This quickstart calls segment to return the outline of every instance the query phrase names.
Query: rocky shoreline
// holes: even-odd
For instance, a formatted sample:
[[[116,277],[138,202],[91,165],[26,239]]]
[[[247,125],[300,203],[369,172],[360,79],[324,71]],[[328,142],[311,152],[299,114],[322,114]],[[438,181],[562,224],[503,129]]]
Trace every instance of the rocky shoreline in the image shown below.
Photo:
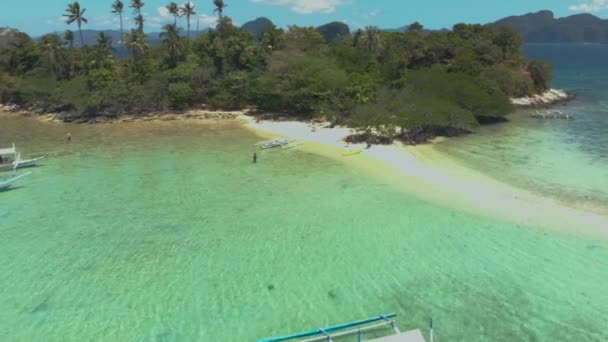
[[[512,98],[511,101],[512,104],[519,107],[545,107],[555,105],[562,104],[571,100],[575,98],[575,96],[563,90],[551,89],[544,93],[531,96],[524,97],[518,98]]]
[[[195,109],[179,112],[162,112],[137,115],[124,115],[76,116],[69,112],[49,113],[41,108],[24,108],[14,105],[6,105],[0,104],[0,111],[15,113],[24,116],[34,117],[47,122],[68,122],[82,124],[107,124],[128,123],[152,121],[165,121],[210,120],[214,121],[225,120],[237,120],[245,115],[253,113],[253,108],[241,111],[222,111],[203,109]],[[395,138],[405,144],[414,145],[424,144],[438,137],[453,137],[474,133],[470,130],[465,128],[443,127],[437,126],[408,131]],[[574,96],[562,90],[552,89],[544,93],[527,97],[511,99],[511,103],[517,107],[547,107],[562,104],[574,98]],[[377,144],[391,144],[393,139],[386,139],[379,137],[372,139],[362,131],[352,135],[353,140],[360,143],[373,141]],[[506,119],[497,120],[490,117],[486,122],[482,120],[482,125],[493,124],[506,121]],[[276,115],[257,113],[260,117],[271,120],[276,119]]]
[[[21,108],[15,105],[4,105],[0,104],[0,111],[9,112],[28,117],[36,117],[41,120],[49,122],[64,123],[66,122],[84,124],[110,124],[136,122],[155,121],[172,121],[195,120],[235,120],[247,112],[244,111],[220,111],[200,109],[196,109],[180,112],[162,112],[139,115],[123,115],[109,116],[105,115],[92,117],[74,116],[67,113],[49,113],[37,108]]]

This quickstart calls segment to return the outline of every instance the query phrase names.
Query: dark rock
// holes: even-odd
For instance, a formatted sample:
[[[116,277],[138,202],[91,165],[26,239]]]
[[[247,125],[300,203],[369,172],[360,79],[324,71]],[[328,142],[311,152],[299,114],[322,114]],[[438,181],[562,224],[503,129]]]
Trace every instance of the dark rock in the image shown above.
[[[33,314],[45,313],[45,312],[49,311],[50,307],[45,300],[44,302],[40,303],[33,308],[30,313]]]
[[[246,31],[251,33],[254,38],[260,39],[263,33],[270,27],[274,26],[272,21],[264,17],[261,17],[249,22],[248,22],[241,26],[242,29]]]
[[[476,116],[477,121],[482,125],[489,125],[507,122],[509,120],[504,117],[484,116]]]
[[[334,290],[329,290],[327,293],[328,297],[331,299],[336,299],[338,296],[337,292]]]
[[[319,32],[324,38],[327,43],[330,43],[337,39],[341,37],[346,37],[350,35],[350,29],[348,25],[344,23],[340,22],[333,22],[316,28]]]

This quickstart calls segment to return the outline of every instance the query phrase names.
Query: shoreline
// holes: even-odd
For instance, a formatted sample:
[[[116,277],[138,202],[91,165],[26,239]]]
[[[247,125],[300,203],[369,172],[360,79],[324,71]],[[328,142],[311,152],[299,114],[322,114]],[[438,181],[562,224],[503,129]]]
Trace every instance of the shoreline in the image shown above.
[[[549,107],[557,105],[563,104],[575,98],[575,95],[567,93],[565,90],[560,90],[552,88],[543,93],[519,98],[511,98],[510,100],[513,105],[517,107],[525,108],[534,107]]]
[[[246,110],[238,110],[230,111],[198,109],[191,109],[183,111],[178,111],[156,112],[138,115],[100,116],[90,118],[82,117],[77,117],[69,118],[75,120],[66,120],[68,117],[63,113],[36,113],[35,111],[22,109],[17,106],[13,106],[0,104],[0,113],[5,114],[13,114],[19,116],[35,118],[44,122],[59,123],[94,124],[113,124],[143,122],[160,121],[213,120],[211,121],[228,120],[236,120],[250,111]]]
[[[170,117],[185,123],[215,124],[232,122],[264,138],[287,137],[307,142],[297,149],[332,159],[358,169],[371,176],[386,182],[397,190],[412,194],[423,200],[453,209],[504,221],[572,233],[579,233],[608,239],[608,212],[574,206],[500,181],[488,175],[470,168],[447,155],[436,150],[433,144],[413,146],[406,146],[401,143],[394,143],[390,145],[374,145],[368,150],[365,144],[352,144],[347,148],[343,138],[354,131],[346,127],[328,128],[329,124],[308,123],[300,121],[264,121],[258,124],[253,116],[248,116],[243,112],[232,112],[235,120],[189,120],[181,114],[174,114]],[[363,149],[361,154],[347,157],[343,156],[344,151]],[[146,122],[163,122],[163,120],[152,118]],[[448,138],[437,138],[434,142],[443,141]],[[5,113],[19,118],[18,113]]]
[[[399,143],[388,145],[376,145],[364,150],[359,156],[343,157],[342,152],[366,148],[365,144],[352,144],[347,148],[341,138],[351,133],[350,129],[343,127],[330,128],[294,121],[271,121],[256,123],[251,117],[241,117],[245,122],[245,127],[263,138],[280,136],[307,142],[300,149],[337,160],[357,168],[374,177],[387,181],[399,190],[413,194],[422,199],[443,206],[491,218],[544,229],[608,238],[608,215],[586,211],[560,203],[556,200],[536,194],[525,189],[517,188],[455,162],[434,149],[432,145],[413,147],[407,147]]]
[[[87,124],[106,124],[149,121],[172,121],[188,119],[203,120],[229,120],[236,119],[243,115],[255,112],[251,109],[233,110],[213,110],[201,108],[192,108],[182,111],[170,110],[159,112],[154,112],[139,114],[124,114],[113,116],[102,115],[93,117],[77,116],[73,116],[66,112],[46,112],[44,109],[35,107],[23,108],[17,105],[0,103],[0,112],[15,114],[28,117],[35,117],[43,121],[50,122],[55,122]],[[510,98],[511,103],[517,108],[546,107],[557,106],[574,99],[575,95],[569,93],[563,90],[551,89],[541,94],[518,98]]]

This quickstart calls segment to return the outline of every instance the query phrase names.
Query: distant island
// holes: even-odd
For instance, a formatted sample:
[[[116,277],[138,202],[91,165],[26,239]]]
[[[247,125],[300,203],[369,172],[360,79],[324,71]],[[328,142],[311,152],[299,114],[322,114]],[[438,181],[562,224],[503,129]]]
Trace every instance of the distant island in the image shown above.
[[[534,43],[593,43],[608,44],[608,20],[599,18],[590,14],[579,14],[562,18],[555,18],[553,12],[549,11],[542,11],[535,13],[531,13],[520,16],[513,16],[498,20],[495,24],[500,26],[507,27],[521,34],[524,38],[525,42]]]
[[[129,115],[137,115],[202,108],[226,110],[254,109],[259,113],[272,113],[285,117],[323,120],[359,129],[361,139],[378,141],[378,137],[416,143],[438,135],[455,135],[470,132],[483,123],[502,121],[513,109],[510,98],[530,96],[549,90],[552,76],[551,66],[546,63],[527,60],[521,53],[522,37],[511,29],[495,25],[458,24],[448,31],[426,31],[420,23],[413,23],[403,32],[386,32],[375,26],[353,31],[344,23],[331,23],[317,28],[292,26],[282,30],[264,17],[238,28],[226,14],[224,1],[213,1],[218,17],[217,27],[207,32],[196,31],[189,18],[194,8],[171,8],[174,4],[167,5],[168,11],[175,14],[175,23],[166,25],[156,38],[144,33],[143,3],[134,0],[128,5],[138,14],[135,28],[96,33],[94,44],[85,30],[84,8],[77,1],[64,8],[64,16],[74,29],[33,39],[25,33],[6,28],[0,30],[0,102],[38,113],[61,113],[63,120],[84,122]],[[120,18],[128,6],[117,0],[108,11]]]

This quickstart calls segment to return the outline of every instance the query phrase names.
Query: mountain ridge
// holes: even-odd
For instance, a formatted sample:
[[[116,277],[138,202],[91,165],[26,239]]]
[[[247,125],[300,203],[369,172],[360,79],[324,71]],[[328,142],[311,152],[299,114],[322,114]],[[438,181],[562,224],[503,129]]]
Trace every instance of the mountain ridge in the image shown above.
[[[591,43],[608,44],[608,19],[603,19],[588,13],[575,14],[570,16],[556,18],[555,14],[547,9],[541,11],[519,15],[509,16],[488,24],[507,27],[521,34],[526,43]],[[317,27],[327,41],[331,41],[337,37],[351,34],[356,31],[346,24],[339,22],[331,22]],[[276,24],[266,17],[259,17],[244,24],[240,27],[250,33],[258,40],[264,31],[269,27]],[[83,34],[86,45],[95,45],[97,35],[101,32],[109,35],[115,45],[120,41],[120,30],[102,30],[84,29]],[[159,32],[151,32],[146,34],[149,44],[155,45],[160,43]],[[382,32],[405,32],[409,26],[405,25],[397,28],[381,28]],[[0,29],[0,36],[16,30],[7,27]],[[424,33],[437,32],[444,32],[448,30],[444,28],[439,30],[424,29]],[[74,43],[78,46],[80,42],[77,34]],[[208,28],[198,34],[203,34],[212,30]],[[51,32],[62,35],[64,31]],[[196,37],[198,33],[191,33],[192,37]],[[182,30],[182,35],[185,36],[185,30]]]
[[[521,34],[527,43],[599,43],[604,44],[608,43],[608,19],[602,19],[594,15],[588,13],[576,14],[571,16],[556,18],[552,11],[545,10],[517,16],[512,16],[501,19],[492,24],[507,27]]]

